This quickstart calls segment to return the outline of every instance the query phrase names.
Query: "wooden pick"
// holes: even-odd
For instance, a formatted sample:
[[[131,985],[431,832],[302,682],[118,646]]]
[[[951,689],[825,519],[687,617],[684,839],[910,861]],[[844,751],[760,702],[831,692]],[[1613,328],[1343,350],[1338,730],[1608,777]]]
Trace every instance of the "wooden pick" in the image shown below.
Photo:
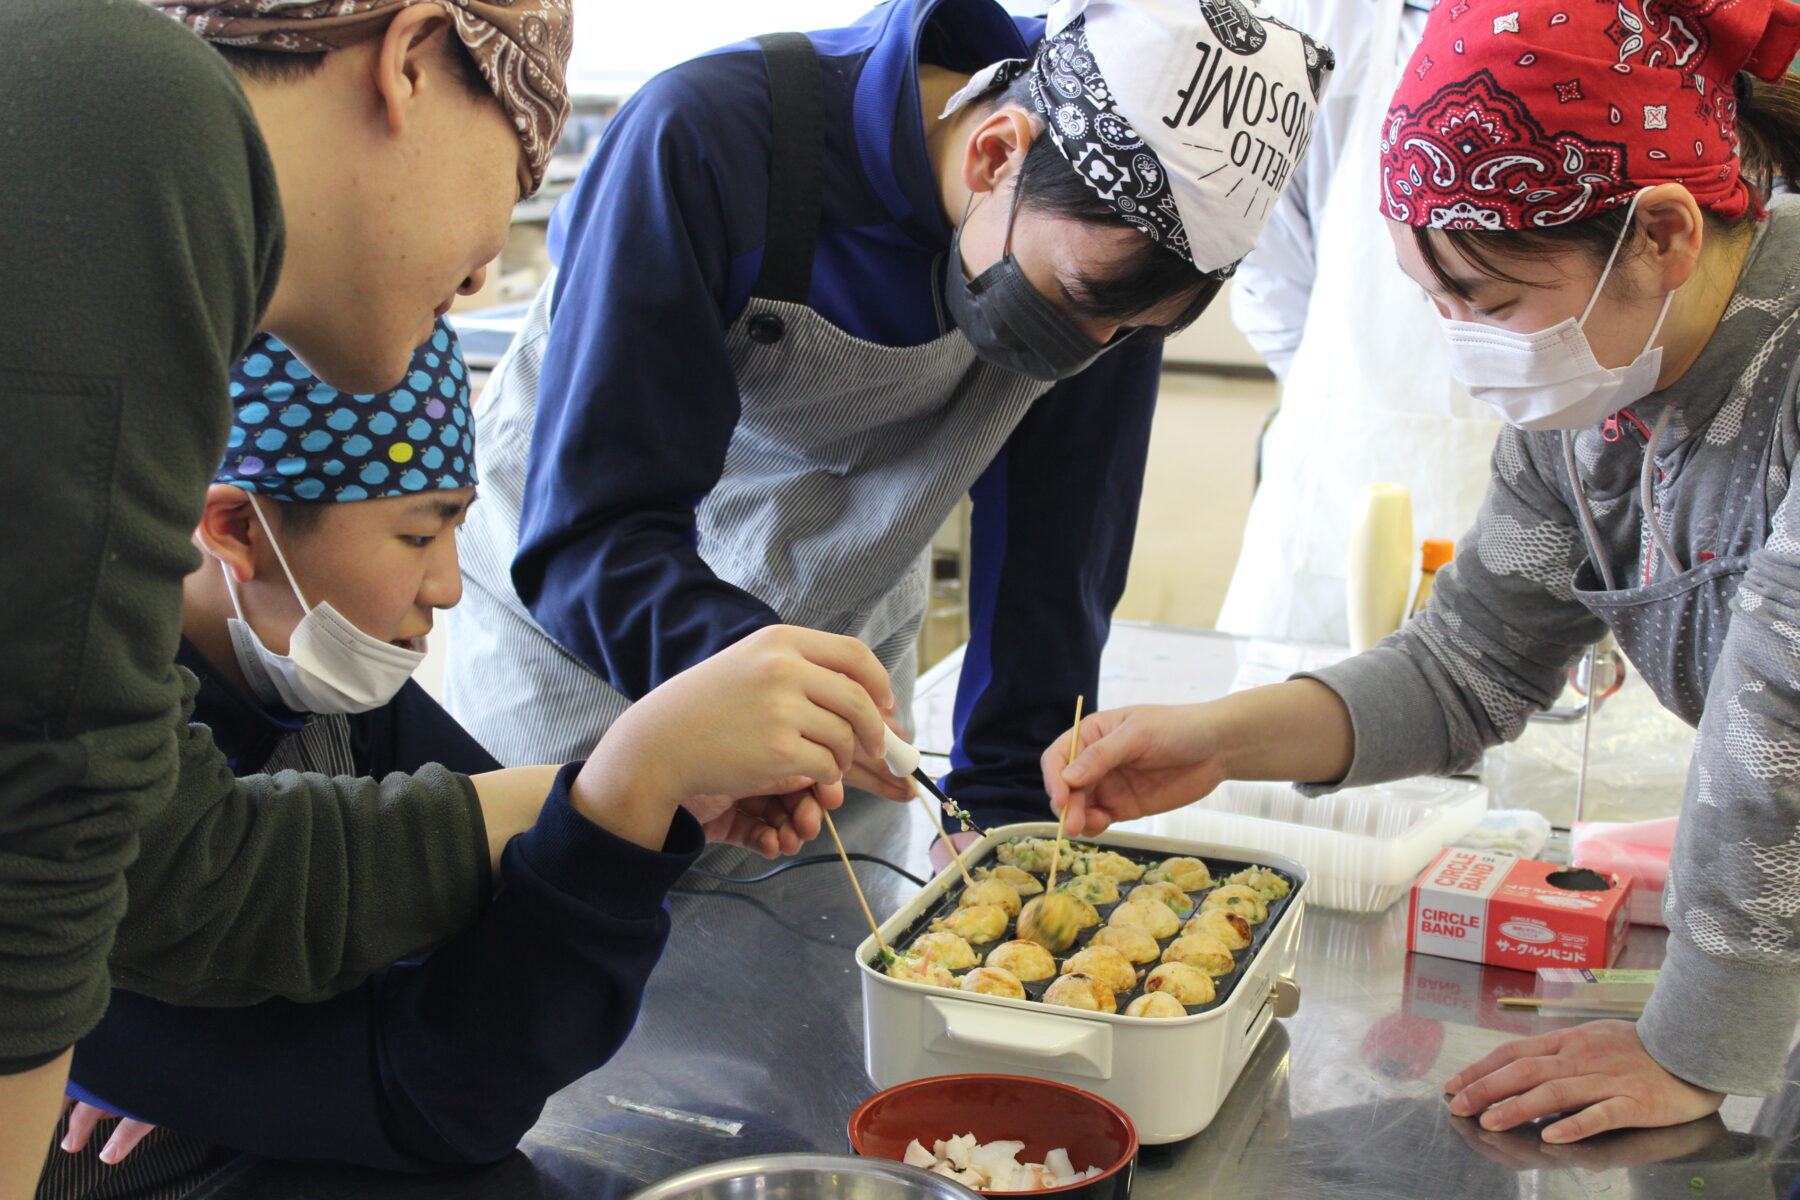
[[[879,949],[884,963],[891,961],[894,957],[893,953],[887,948],[880,934],[878,926],[858,881],[829,811],[822,810],[826,827],[830,833],[852,887],[858,899]]]
[[[1065,837],[1067,806],[1059,816],[1057,837],[1053,853],[1053,858],[1046,889],[1046,894],[1054,891],[1057,873]],[[1069,763],[1072,766],[1080,750],[1080,735],[1085,696],[1078,696],[1071,740]]]
[[[1498,998],[1499,1007],[1533,1009],[1549,1006],[1566,1008],[1571,1010],[1613,1013],[1624,1015],[1641,1015],[1645,1009],[1646,1001],[1607,999],[1579,1000],[1573,997],[1553,998],[1507,996]]]

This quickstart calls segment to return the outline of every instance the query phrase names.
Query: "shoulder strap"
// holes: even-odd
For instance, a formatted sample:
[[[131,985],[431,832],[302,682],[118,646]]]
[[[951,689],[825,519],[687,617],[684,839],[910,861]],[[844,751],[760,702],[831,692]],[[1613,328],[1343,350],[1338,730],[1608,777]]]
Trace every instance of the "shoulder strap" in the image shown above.
[[[822,202],[824,119],[821,72],[815,47],[804,33],[779,33],[756,37],[765,59],[770,82],[773,138],[763,261],[753,295],[761,298],[804,304],[808,298]]]

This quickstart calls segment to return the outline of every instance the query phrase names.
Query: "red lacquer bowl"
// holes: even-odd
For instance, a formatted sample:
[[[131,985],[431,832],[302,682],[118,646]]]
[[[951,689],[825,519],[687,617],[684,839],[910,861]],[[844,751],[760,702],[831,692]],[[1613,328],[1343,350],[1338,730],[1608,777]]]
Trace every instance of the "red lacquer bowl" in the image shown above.
[[[958,1074],[916,1080],[883,1090],[866,1100],[850,1117],[848,1136],[860,1155],[899,1161],[914,1138],[929,1148],[935,1141],[970,1132],[981,1142],[1016,1139],[1026,1143],[1019,1160],[1039,1163],[1052,1148],[1065,1148],[1077,1170],[1100,1165],[1104,1173],[1072,1186],[1035,1192],[983,1192],[995,1196],[1053,1196],[1061,1200],[1124,1200],[1129,1196],[1140,1142],[1133,1123],[1121,1109],[1098,1096],[1067,1085],[1029,1077],[995,1074]]]

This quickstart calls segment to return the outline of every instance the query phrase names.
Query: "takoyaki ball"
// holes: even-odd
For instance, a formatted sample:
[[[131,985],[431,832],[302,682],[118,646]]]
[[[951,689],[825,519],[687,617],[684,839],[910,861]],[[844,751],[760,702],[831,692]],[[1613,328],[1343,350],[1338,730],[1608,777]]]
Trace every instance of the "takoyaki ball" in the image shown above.
[[[996,850],[996,856],[1001,864],[1020,869],[1026,872],[1048,872],[1055,845],[1054,840],[1039,838],[1018,838],[1001,843]]]
[[[1165,991],[1156,991],[1143,994],[1131,1001],[1124,1012],[1125,1016],[1168,1019],[1183,1017],[1188,1015],[1183,1004]]]
[[[1004,909],[992,904],[980,904],[956,910],[947,917],[933,921],[931,927],[935,931],[947,931],[958,935],[973,943],[983,943],[995,941],[1005,934],[1008,922],[1008,916]]]
[[[1072,898],[1077,902],[1077,929],[1084,929],[1091,928],[1101,924],[1101,917],[1096,907],[1091,903],[1077,896]]]
[[[994,879],[1010,884],[1022,899],[1041,893],[1044,889],[1043,885],[1030,873],[1015,866],[1002,865],[977,871],[974,876],[978,881]]]
[[[963,891],[957,902],[960,909],[980,905],[992,905],[1003,909],[1009,918],[1017,916],[1021,910],[1023,901],[1019,892],[1012,885],[1002,880],[991,879],[978,882]]]
[[[1183,926],[1182,934],[1206,934],[1216,937],[1231,950],[1245,949],[1252,943],[1251,928],[1245,918],[1234,912],[1221,908],[1214,908],[1200,912]]]
[[[1203,1005],[1215,999],[1216,989],[1212,977],[1198,968],[1182,962],[1166,962],[1152,969],[1145,979],[1144,986],[1146,994],[1160,993],[1167,994],[1184,1006]]]
[[[1119,899],[1118,885],[1116,881],[1104,875],[1078,875],[1067,877],[1057,883],[1057,890],[1076,896],[1092,905],[1111,904]]]
[[[1252,866],[1235,873],[1225,879],[1224,883],[1249,887],[1268,904],[1289,894],[1291,886],[1287,880],[1271,868],[1259,866]]]
[[[989,952],[986,961],[987,967],[1001,969],[1022,981],[1036,981],[1050,978],[1057,973],[1056,963],[1049,950],[1033,941],[1021,939],[1004,942]]]
[[[1174,936],[1180,929],[1181,921],[1167,905],[1156,899],[1133,899],[1116,907],[1108,919],[1109,926],[1136,926],[1144,929],[1157,939]]]
[[[1260,924],[1267,919],[1267,905],[1253,889],[1243,885],[1224,885],[1210,892],[1202,899],[1201,910],[1223,909],[1237,913],[1252,925]]]
[[[1062,975],[1083,974],[1098,980],[1116,992],[1129,991],[1137,985],[1137,972],[1121,952],[1111,947],[1090,945],[1066,959],[1060,970]]]
[[[1093,874],[1107,876],[1118,882],[1130,882],[1138,880],[1145,873],[1145,868],[1115,851],[1097,850],[1087,857],[1081,874]]]
[[[1171,882],[1184,891],[1190,892],[1203,890],[1211,886],[1212,880],[1209,869],[1203,861],[1194,857],[1179,856],[1169,858],[1148,870],[1143,877],[1145,883]]]
[[[1166,948],[1162,956],[1164,963],[1185,963],[1216,977],[1228,974],[1234,969],[1235,960],[1229,947],[1211,934],[1197,933],[1180,936]]]
[[[1195,907],[1195,900],[1173,883],[1165,881],[1141,884],[1133,888],[1129,898],[1133,900],[1144,898],[1156,900],[1165,904],[1178,916],[1187,916]]]
[[[949,970],[941,964],[923,955],[899,955],[887,965],[886,972],[890,977],[900,980],[954,989],[959,985]]]
[[[1119,950],[1129,962],[1140,965],[1155,962],[1160,957],[1161,949],[1156,939],[1146,930],[1137,926],[1120,926],[1110,925],[1095,932],[1089,946],[1106,946]]]
[[[1115,1013],[1117,1009],[1115,993],[1101,981],[1083,974],[1070,974],[1059,977],[1047,990],[1044,997],[1045,1004],[1089,1011]]]
[[[1018,921],[1018,937],[1035,943],[1052,953],[1060,954],[1069,948],[1082,925],[1082,901],[1067,893],[1055,892],[1036,897],[1025,903]]]
[[[961,980],[961,990],[974,993],[1022,1000],[1027,997],[1020,979],[1005,969],[990,967],[981,967],[967,973]]]
[[[980,959],[967,940],[952,931],[927,932],[918,938],[907,950],[907,954],[917,957],[927,957],[951,971],[957,971],[978,965]]]

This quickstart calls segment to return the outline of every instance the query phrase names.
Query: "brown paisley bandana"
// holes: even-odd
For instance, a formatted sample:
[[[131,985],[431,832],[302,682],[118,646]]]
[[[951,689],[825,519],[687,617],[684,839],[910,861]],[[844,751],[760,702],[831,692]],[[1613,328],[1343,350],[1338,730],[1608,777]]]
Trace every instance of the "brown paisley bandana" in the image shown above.
[[[351,45],[379,31],[397,10],[413,3],[436,3],[451,16],[457,33],[510,117],[527,153],[535,192],[570,109],[566,88],[566,69],[572,46],[571,0],[146,0],[211,42],[286,53],[328,51]]]

